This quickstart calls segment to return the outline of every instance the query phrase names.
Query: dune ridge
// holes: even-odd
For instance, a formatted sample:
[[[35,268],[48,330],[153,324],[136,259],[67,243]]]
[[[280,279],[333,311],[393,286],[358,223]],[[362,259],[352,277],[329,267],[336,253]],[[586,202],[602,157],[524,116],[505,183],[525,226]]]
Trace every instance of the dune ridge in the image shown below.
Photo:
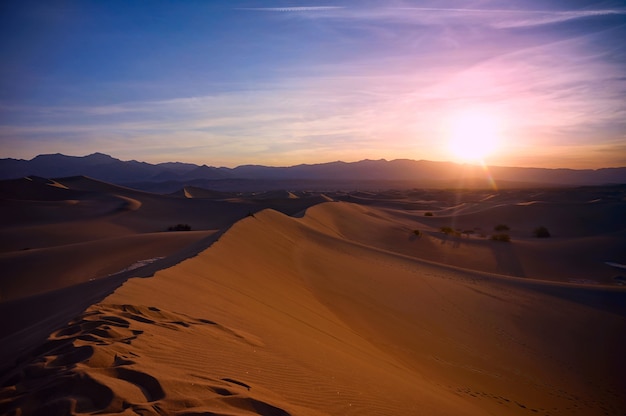
[[[50,333],[81,313],[91,304],[104,298],[129,277],[151,275],[157,270],[171,266],[207,248],[236,221],[264,208],[271,207],[290,214],[296,214],[322,199],[307,197],[291,200],[248,200],[231,193],[227,199],[203,198],[188,200],[178,197],[138,191],[80,176],[54,179],[31,177],[0,182],[0,270],[0,333],[0,369],[10,368],[18,355],[25,354],[46,339]],[[178,224],[186,224],[192,231],[167,231]]]
[[[238,221],[208,249],[147,279],[132,279],[53,334],[38,349],[22,357],[18,365],[2,379],[0,412],[32,414],[154,414],[273,415],[406,414],[619,415],[626,409],[623,350],[626,345],[626,289],[602,284],[589,285],[514,277],[467,268],[467,264],[428,260],[437,248],[467,244],[458,237],[442,237],[430,219],[392,210],[331,201],[309,208],[304,216],[293,217],[268,209]],[[490,265],[489,253],[472,248],[495,242],[475,241],[467,249]],[[559,272],[566,275],[577,267],[565,264]],[[412,232],[417,228],[425,233],[420,239]],[[516,259],[523,265],[528,259],[522,255]]]
[[[109,275],[145,259],[168,256],[191,244],[223,231],[236,221],[261,209],[271,207],[293,215],[322,200],[317,198],[247,200],[234,197],[225,199],[205,198],[185,199],[133,190],[80,176],[50,180],[42,178],[25,178],[0,182],[0,267],[6,271],[0,279],[0,302],[37,294],[57,288]],[[182,233],[168,231],[177,224],[186,224],[193,231]]]

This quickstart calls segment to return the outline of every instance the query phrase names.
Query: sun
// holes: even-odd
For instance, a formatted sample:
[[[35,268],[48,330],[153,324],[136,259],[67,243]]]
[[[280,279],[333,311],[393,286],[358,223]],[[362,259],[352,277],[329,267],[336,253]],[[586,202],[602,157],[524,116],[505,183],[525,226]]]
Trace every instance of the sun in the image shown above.
[[[483,163],[487,157],[493,153],[496,149],[499,141],[498,122],[496,118],[484,112],[474,111],[465,111],[456,115],[449,120],[448,129],[448,148],[456,160],[464,162],[476,162]]]

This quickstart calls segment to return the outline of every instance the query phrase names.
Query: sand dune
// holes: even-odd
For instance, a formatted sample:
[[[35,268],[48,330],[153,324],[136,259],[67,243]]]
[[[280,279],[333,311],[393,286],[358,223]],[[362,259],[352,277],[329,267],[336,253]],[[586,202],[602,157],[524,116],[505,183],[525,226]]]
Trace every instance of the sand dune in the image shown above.
[[[451,223],[458,228],[471,229],[478,227],[489,232],[498,224],[507,224],[511,226],[510,235],[523,238],[532,236],[532,232],[535,227],[542,225],[547,227],[551,230],[554,237],[580,237],[608,233],[626,229],[626,216],[622,215],[624,206],[623,202],[617,201],[612,201],[589,203],[561,203],[549,202],[517,203],[492,201],[488,204],[482,203],[467,204],[440,212],[440,224]],[[447,222],[445,218],[452,218]]]
[[[197,198],[220,199],[224,199],[233,198],[236,194],[234,193],[215,191],[192,186],[186,186],[179,192],[174,195],[180,195],[186,198]]]
[[[0,181],[0,193],[3,197],[8,199],[33,200],[43,201],[50,200],[65,200],[75,198],[82,193],[70,190],[65,186],[56,181],[44,178],[34,177],[28,177],[17,179]]]
[[[98,278],[120,272],[142,261],[164,257],[217,232],[213,231],[196,231],[181,233],[152,233],[100,239],[94,241],[37,249],[25,250],[0,254],[0,267],[4,272],[0,280],[0,301],[18,299],[83,282],[88,278]],[[50,271],[54,271],[53,277]]]
[[[4,316],[13,316],[0,322],[0,361],[9,366],[15,356],[45,339],[52,330],[82,312],[89,304],[104,297],[130,276],[148,276],[156,270],[170,266],[204,249],[235,222],[260,210],[270,207],[289,214],[297,214],[320,201],[321,197],[259,201],[236,198],[219,201],[207,199],[188,200],[176,197],[137,191],[84,177],[61,178],[56,180],[33,177],[0,182],[0,309]],[[187,224],[193,231],[165,232],[178,224]],[[128,273],[125,269],[137,267],[156,257],[162,259]],[[92,299],[90,303],[76,302],[76,296]],[[117,272],[115,279],[107,277]],[[92,284],[93,279],[101,283]]]
[[[585,246],[624,247],[624,230],[607,230],[603,224],[587,229],[576,228],[575,237],[541,241],[519,236],[507,245],[486,239],[445,236],[438,229],[452,217],[426,217],[420,212],[329,201],[309,208],[304,216],[291,217],[269,208],[238,221],[207,250],[147,279],[129,279],[112,294],[96,302],[70,322],[51,333],[46,342],[25,353],[3,376],[0,398],[0,413],[59,414],[300,415],[385,415],[398,414],[459,415],[619,415],[625,412],[626,290],[617,286],[564,283],[580,264],[564,261],[572,251],[582,257]],[[509,218],[512,232],[527,226],[526,216],[498,217],[502,200],[456,217],[463,225]],[[516,264],[525,272],[543,280],[505,276],[497,268]],[[558,267],[543,266],[542,253],[557,257]],[[591,256],[585,274],[602,269]],[[151,212],[150,203],[142,199],[140,211]],[[626,263],[616,249],[614,262]],[[562,218],[546,225],[557,228]],[[104,287],[90,293],[104,294]]]
[[[213,232],[224,229],[245,216],[268,207],[293,215],[319,202],[321,198],[282,199],[257,201],[240,199],[218,200],[202,199],[184,200],[180,198],[147,193],[109,184],[84,177],[60,178],[56,181],[24,179],[0,182],[0,264],[9,271],[7,278],[13,279],[14,272],[19,270],[18,276],[35,275],[43,266],[48,272],[46,289],[39,287],[33,293],[53,287],[58,280],[51,273],[72,281],[65,273],[71,268],[83,275],[83,280],[104,275],[124,266],[123,262],[133,263],[142,259],[167,255],[181,245],[190,244],[205,237],[206,233],[193,233],[175,237],[161,234],[177,224],[187,224],[195,231]],[[100,256],[101,267],[95,267],[93,260]],[[0,292],[0,299],[7,299],[7,294]],[[136,240],[137,234],[143,234],[142,240]],[[117,262],[116,256],[125,259]],[[51,186],[52,182],[62,187]],[[83,268],[88,262],[91,266]]]
[[[508,233],[513,237],[513,244],[498,244],[490,240],[494,226],[503,223],[497,213],[503,208],[499,205],[483,207],[478,214],[443,215],[435,210],[437,216],[429,217],[395,209],[373,209],[354,205],[330,217],[321,217],[313,210],[309,217],[322,223],[333,223],[338,235],[366,245],[422,259],[470,269],[512,276],[561,281],[583,278],[598,283],[610,284],[615,275],[614,270],[603,262],[611,258],[623,258],[626,244],[626,226],[615,221],[610,233],[604,225],[620,215],[613,205],[608,205],[606,210],[598,213],[597,220],[584,223],[572,221],[571,227],[578,236],[568,238],[556,236],[549,239],[539,239],[531,237],[533,228],[529,224],[538,224],[528,219],[527,213],[520,211],[518,221],[511,216],[507,222],[511,229]],[[560,212],[547,209],[543,214],[544,222],[550,230],[559,230],[558,223],[565,223],[567,219],[550,220]],[[440,230],[443,225],[460,231],[458,236],[444,234]],[[349,219],[363,212],[367,212],[361,223],[356,224]],[[467,235],[460,232],[470,229],[472,233]],[[414,234],[414,230],[419,230],[419,237]],[[483,227],[472,227],[478,223]],[[593,234],[585,236],[591,229]],[[580,210],[577,215],[585,215]]]

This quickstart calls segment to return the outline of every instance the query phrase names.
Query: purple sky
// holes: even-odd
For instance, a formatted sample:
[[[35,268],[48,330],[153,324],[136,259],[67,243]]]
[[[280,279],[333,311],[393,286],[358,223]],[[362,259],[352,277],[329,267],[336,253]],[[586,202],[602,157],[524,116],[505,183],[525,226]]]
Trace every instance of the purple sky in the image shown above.
[[[479,114],[496,138],[496,148],[484,161],[493,165],[588,168],[626,166],[626,36],[626,8],[622,1],[372,1],[180,1],[44,1],[6,0],[0,7],[0,157],[31,158],[44,152],[83,155],[99,151],[119,158],[152,162],[181,161],[228,167],[249,163],[271,165],[400,158],[444,160],[459,158],[447,145],[461,114]],[[481,131],[469,123],[464,140],[477,147]]]

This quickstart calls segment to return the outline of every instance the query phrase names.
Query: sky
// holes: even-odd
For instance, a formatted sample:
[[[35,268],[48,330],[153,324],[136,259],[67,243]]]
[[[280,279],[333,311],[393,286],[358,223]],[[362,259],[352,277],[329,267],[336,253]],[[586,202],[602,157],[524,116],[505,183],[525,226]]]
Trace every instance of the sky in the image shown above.
[[[173,161],[232,167],[248,163],[275,166],[369,159],[407,159],[463,162],[463,154],[482,147],[487,136],[492,146],[475,156],[488,165],[581,168],[626,167],[626,5],[625,1],[537,0],[292,1],[241,1],[193,0],[177,1],[3,0],[0,4],[0,157],[30,159],[39,154],[56,153],[79,156],[101,151],[120,159],[155,163]]]

